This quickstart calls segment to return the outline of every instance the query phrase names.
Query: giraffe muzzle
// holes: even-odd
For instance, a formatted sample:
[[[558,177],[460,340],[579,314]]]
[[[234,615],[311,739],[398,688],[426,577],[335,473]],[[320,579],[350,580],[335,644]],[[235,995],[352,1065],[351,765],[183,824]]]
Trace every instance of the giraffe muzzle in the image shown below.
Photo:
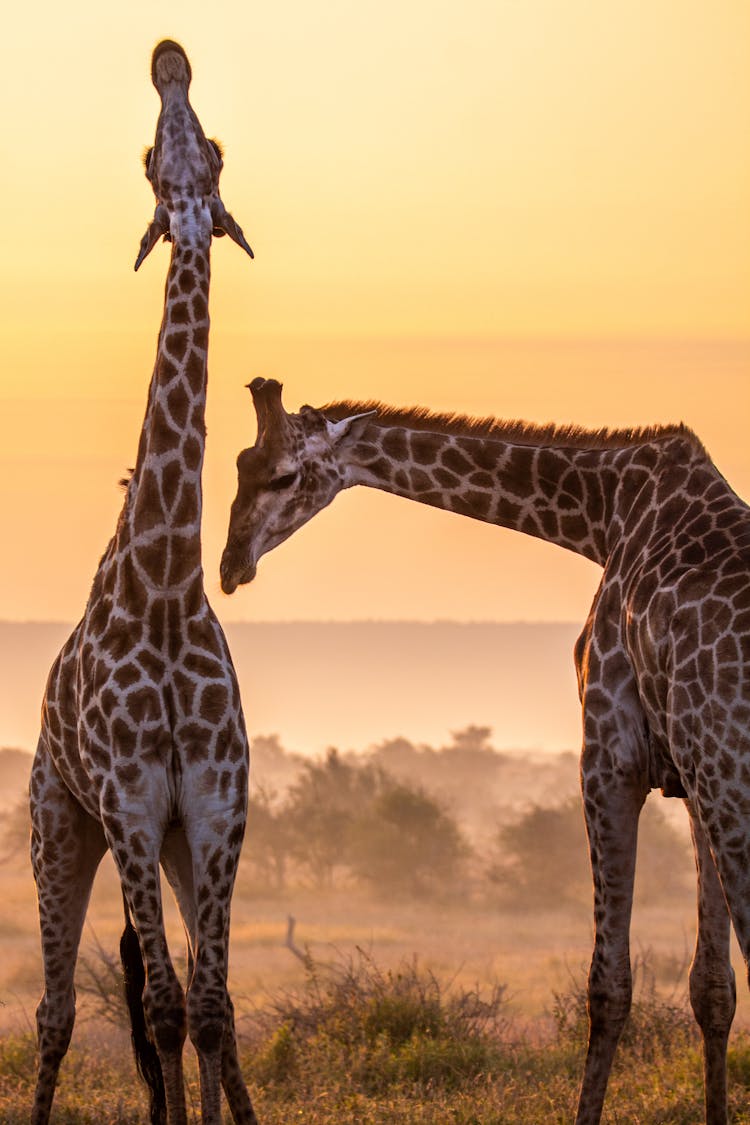
[[[153,84],[160,93],[165,85],[170,82],[183,83],[187,90],[191,82],[192,74],[190,64],[186,53],[180,44],[172,40],[162,40],[155,48],[152,55],[151,74]]]
[[[250,582],[255,578],[257,571],[257,566],[254,562],[239,567],[225,552],[220,565],[220,580],[222,592],[228,595],[233,594],[238,587]]]

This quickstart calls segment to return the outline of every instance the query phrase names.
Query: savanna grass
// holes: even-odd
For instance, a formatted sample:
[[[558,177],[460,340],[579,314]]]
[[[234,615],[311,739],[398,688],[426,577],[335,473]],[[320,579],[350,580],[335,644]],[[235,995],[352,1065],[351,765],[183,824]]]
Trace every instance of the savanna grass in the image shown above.
[[[305,984],[298,992],[277,995],[261,1010],[242,1018],[243,1063],[261,1125],[346,1125],[553,1125],[572,1122],[585,1046],[585,989],[578,981],[554,997],[546,1026],[519,1030],[509,1017],[505,991],[500,985],[487,996],[445,985],[412,960],[395,971],[383,971],[361,950],[354,957],[326,967],[308,962]],[[698,1039],[687,1004],[658,996],[647,965],[636,966],[636,990],[631,1019],[617,1053],[603,1118],[604,1125],[695,1125],[703,1119],[702,1066]],[[87,1045],[74,1047],[64,1064],[55,1105],[54,1125],[132,1125],[146,1120],[146,1101],[133,1073],[125,1030],[87,1023]],[[27,1121],[35,1069],[35,1045],[31,1033],[5,1038],[0,1045],[0,1122],[12,1125]],[[733,1039],[729,1055],[731,1125],[750,1125],[750,1037],[740,1032]],[[196,1063],[188,1052],[186,1071],[191,1123],[199,1121]]]

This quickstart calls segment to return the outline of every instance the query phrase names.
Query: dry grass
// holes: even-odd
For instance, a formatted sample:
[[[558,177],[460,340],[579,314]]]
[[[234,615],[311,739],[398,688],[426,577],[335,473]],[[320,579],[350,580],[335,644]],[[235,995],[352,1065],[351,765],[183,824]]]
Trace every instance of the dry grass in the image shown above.
[[[581,985],[592,949],[589,910],[520,914],[456,900],[442,904],[386,903],[342,893],[328,897],[302,890],[256,900],[244,893],[241,878],[233,912],[231,980],[245,1069],[262,1125],[366,1123],[484,1125],[544,1125],[573,1119],[582,1062]],[[607,1100],[604,1123],[693,1125],[702,1119],[701,1063],[692,1022],[684,1005],[687,965],[693,941],[694,913],[692,895],[667,907],[638,907],[633,922],[634,950],[647,951],[632,1027],[619,1050]],[[126,1031],[102,1018],[102,1002],[85,967],[103,968],[96,944],[114,953],[122,924],[119,892],[110,867],[105,864],[95,889],[79,967],[79,1017],[71,1051],[62,1068],[54,1125],[131,1125],[145,1120],[145,1100],[135,1078]],[[0,890],[4,904],[0,935],[0,1121],[12,1125],[27,1121],[35,1066],[33,1011],[42,986],[33,882],[25,858],[0,865]],[[733,1125],[750,1125],[750,1045],[742,1030],[734,1036],[729,1064]],[[483,1026],[455,1023],[452,998],[481,996],[487,1004],[499,985],[493,1019]],[[284,944],[287,914],[297,917],[296,941],[308,948],[317,967],[314,982]],[[180,923],[170,902],[168,909],[169,939],[180,965],[183,947]],[[195,1059],[187,1050],[188,1097],[195,1116],[198,1099]],[[738,1027],[748,1024],[748,992],[740,985]],[[737,958],[738,981],[745,977]]]
[[[297,992],[281,994],[255,1017],[241,1040],[243,1065],[262,1125],[303,1121],[308,1125],[383,1125],[536,1125],[573,1120],[583,1050],[581,985],[575,982],[554,1000],[555,1025],[536,1037],[520,1030],[510,1018],[502,989],[485,996],[444,983],[413,961],[396,971],[383,970],[362,953],[324,969],[309,969]],[[685,1005],[659,998],[648,973],[641,974],[629,1033],[625,1035],[614,1067],[603,1123],[692,1125],[702,1119],[701,1062],[694,1029]],[[89,1025],[64,1063],[55,1104],[54,1125],[134,1125],[145,1120],[145,1099],[133,1078],[125,1030]],[[10,1125],[27,1121],[36,1059],[32,1034],[8,1036],[0,1044],[0,1120]],[[732,1125],[750,1124],[750,1041],[742,1034],[733,1043],[730,1056]],[[187,1089],[191,1123],[197,1122],[198,1095],[195,1059],[187,1052]]]

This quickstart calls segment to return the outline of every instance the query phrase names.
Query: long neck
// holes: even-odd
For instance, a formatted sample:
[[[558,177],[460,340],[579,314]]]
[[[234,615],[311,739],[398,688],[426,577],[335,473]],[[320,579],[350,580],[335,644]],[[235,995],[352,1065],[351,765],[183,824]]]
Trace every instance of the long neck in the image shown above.
[[[525,444],[492,436],[471,436],[371,423],[349,452],[344,485],[363,484],[488,523],[511,528],[554,543],[604,565],[611,550],[615,509],[621,501],[618,489],[625,467],[634,467],[641,486],[648,487],[648,466],[654,448],[647,445],[618,448],[580,448],[551,444]]]
[[[164,314],[159,336],[157,354],[137,456],[120,527],[130,540],[143,543],[152,581],[159,586],[177,586],[201,567],[200,535],[202,510],[201,476],[205,445],[205,416],[209,322],[208,303],[210,272],[208,249],[183,248],[174,244],[166,286]]]

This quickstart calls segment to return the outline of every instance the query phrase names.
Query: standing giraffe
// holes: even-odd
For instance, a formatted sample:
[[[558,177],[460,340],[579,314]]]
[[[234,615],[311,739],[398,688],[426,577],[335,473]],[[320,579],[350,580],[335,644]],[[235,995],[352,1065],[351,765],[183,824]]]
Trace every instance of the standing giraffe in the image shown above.
[[[230,902],[246,816],[248,750],[237,682],[223,633],[204,593],[200,543],[208,334],[209,256],[212,233],[226,233],[253,256],[240,229],[224,208],[217,190],[222,161],[217,144],[207,141],[187,96],[192,72],[182,47],[165,40],[152,53],[152,78],[162,101],[155,142],[144,163],[157,200],[155,217],[141,243],[136,270],[161,235],[172,242],[163,318],[137,458],[114,535],[99,565],[84,616],[52,666],[43,706],[42,729],[31,775],[32,861],[37,885],[46,988],[37,1012],[40,1059],[32,1123],[48,1122],[59,1066],[70,1041],[75,1016],[74,967],[94,874],[107,847],[112,851],[123,889],[126,917],[122,948],[138,1065],[151,1089],[151,1122],[186,1123],[181,1058],[187,1032],[199,1056],[203,1123],[219,1125],[222,1082],[236,1123],[256,1123],[238,1063],[232,1006],[226,989]],[[160,861],[179,905],[188,938],[190,970],[186,1001],[166,946],[160,887]]]
[[[746,962],[750,962],[750,511],[719,473],[695,435],[681,425],[628,431],[591,431],[398,410],[375,403],[340,403],[287,415],[278,381],[257,379],[250,385],[258,418],[258,441],[238,456],[239,483],[221,565],[222,587],[227,594],[254,577],[258,558],[285,540],[346,487],[362,484],[553,542],[597,562],[605,572],[575,653],[583,715],[582,788],[594,883],[595,943],[588,984],[589,1043],[577,1114],[578,1125],[593,1125],[600,1120],[611,1063],[632,999],[629,935],[639,813],[650,788],[687,799],[698,875],[698,933],[690,974],[690,1000],[703,1037],[706,1114],[708,1125],[724,1125],[727,1119],[726,1046],[735,1007],[734,975],[729,962],[729,913]]]

